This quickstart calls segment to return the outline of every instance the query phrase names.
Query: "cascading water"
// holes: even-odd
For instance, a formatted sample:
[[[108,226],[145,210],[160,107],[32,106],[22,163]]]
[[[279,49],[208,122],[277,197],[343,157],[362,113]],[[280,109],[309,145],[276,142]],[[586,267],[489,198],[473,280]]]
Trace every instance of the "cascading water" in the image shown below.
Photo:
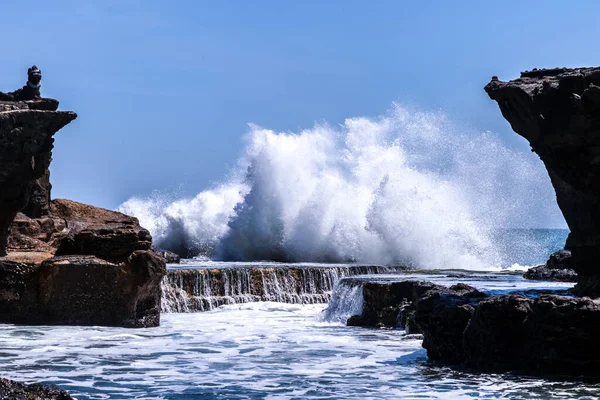
[[[188,312],[209,311],[223,305],[263,301],[271,301],[296,304],[316,304],[329,302],[332,291],[339,279],[346,276],[403,272],[406,268],[400,267],[366,266],[298,266],[258,267],[240,266],[234,268],[169,270],[163,279],[162,290],[162,312]]]
[[[298,134],[278,133],[251,125],[246,148],[230,181],[214,189],[199,193],[195,198],[170,201],[158,195],[147,199],[131,198],[120,207],[121,211],[137,216],[153,235],[157,246],[173,250],[187,256],[201,254],[213,259],[238,261],[263,260],[322,262],[345,262],[352,260],[367,264],[400,264],[422,268],[449,268],[482,269],[492,266],[509,266],[514,262],[509,250],[497,248],[492,228],[509,227],[562,226],[564,222],[554,200],[554,193],[542,164],[531,153],[507,149],[495,135],[464,132],[439,113],[413,112],[396,104],[387,115],[376,119],[358,118],[349,119],[339,127],[319,125]],[[528,247],[528,252],[535,252],[533,241]]]
[[[330,322],[340,322],[345,324],[350,317],[356,315],[361,315],[363,310],[363,286],[360,282],[349,279],[342,279],[337,282],[334,288],[331,299],[323,314],[323,320]]]

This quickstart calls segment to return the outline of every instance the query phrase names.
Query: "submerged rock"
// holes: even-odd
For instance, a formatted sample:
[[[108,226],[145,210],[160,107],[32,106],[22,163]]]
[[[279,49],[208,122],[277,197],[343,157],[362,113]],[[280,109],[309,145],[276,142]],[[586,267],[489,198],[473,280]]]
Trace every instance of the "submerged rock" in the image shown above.
[[[564,247],[571,252],[571,263],[578,276],[578,283],[574,290],[578,295],[600,296],[600,269],[597,264],[600,257],[600,83],[600,68],[558,68],[537,70],[521,73],[521,78],[507,82],[494,79],[484,88],[492,100],[497,101],[503,116],[508,120],[514,131],[526,138],[544,163],[556,192],[558,204],[571,231]]]
[[[73,398],[65,391],[52,386],[39,384],[28,384],[0,378],[0,398],[7,400],[73,400]]]

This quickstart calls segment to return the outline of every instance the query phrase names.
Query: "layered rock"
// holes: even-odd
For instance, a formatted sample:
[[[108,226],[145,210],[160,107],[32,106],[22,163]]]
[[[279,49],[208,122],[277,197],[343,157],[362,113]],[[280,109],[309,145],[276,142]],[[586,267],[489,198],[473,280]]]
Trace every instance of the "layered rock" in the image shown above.
[[[0,289],[0,321],[13,323],[99,325],[133,327],[159,326],[161,302],[160,289],[161,280],[166,271],[165,260],[151,250],[152,243],[150,233],[140,226],[137,219],[120,213],[66,200],[52,200],[50,204],[50,215],[40,218],[29,218],[20,212],[13,224],[8,256],[0,260],[0,281],[6,283]]]
[[[520,78],[509,82],[501,82],[495,76],[485,88],[490,98],[497,101],[503,115],[510,123],[514,131],[528,140],[532,148],[544,162],[557,195],[558,204],[571,231],[564,247],[572,253],[572,264],[579,277],[579,282],[575,289],[578,295],[600,296],[600,269],[597,264],[600,257],[600,68],[578,68],[574,69],[558,68],[523,72]]]
[[[9,227],[18,212],[27,206],[36,187],[45,185],[44,180],[47,175],[54,141],[53,136],[56,132],[78,116],[72,112],[54,111],[58,105],[58,101],[44,101],[23,102],[0,105],[0,256],[6,253]],[[40,209],[44,207],[42,203],[47,199],[42,195],[39,199],[40,204],[31,205],[31,209]],[[38,178],[43,180],[38,184]]]
[[[123,214],[67,200],[50,200],[49,166],[52,159],[53,135],[76,117],[76,113],[57,111],[58,100],[39,98],[40,71],[32,66],[29,72],[28,84],[18,91],[0,94],[0,323],[102,325],[132,327],[159,326],[161,303],[160,288],[161,280],[166,272],[165,259],[152,251],[152,238],[148,231],[140,226],[138,220]]]

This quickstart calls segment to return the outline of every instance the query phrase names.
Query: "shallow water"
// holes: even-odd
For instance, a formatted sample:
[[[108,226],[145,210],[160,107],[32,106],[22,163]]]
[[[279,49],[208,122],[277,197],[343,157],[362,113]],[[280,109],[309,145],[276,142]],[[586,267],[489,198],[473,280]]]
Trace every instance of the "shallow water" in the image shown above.
[[[600,394],[600,384],[495,375],[480,375],[455,372],[430,364],[418,338],[407,336],[400,330],[365,329],[324,322],[322,316],[325,305],[297,305],[264,302],[225,306],[211,312],[184,314],[164,314],[160,328],[136,330],[100,327],[41,327],[0,325],[0,365],[3,377],[56,384],[82,399],[342,399],[508,398],[597,398]],[[522,290],[533,286],[560,289],[570,285],[526,282],[517,275],[497,274],[479,274],[457,277],[445,274],[429,275],[431,279],[447,283],[464,281],[486,290]],[[413,278],[428,277],[417,273]]]

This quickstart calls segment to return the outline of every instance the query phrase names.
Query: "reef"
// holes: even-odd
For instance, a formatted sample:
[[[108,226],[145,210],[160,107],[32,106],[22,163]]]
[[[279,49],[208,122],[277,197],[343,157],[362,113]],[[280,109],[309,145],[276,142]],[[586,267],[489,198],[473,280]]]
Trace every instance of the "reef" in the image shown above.
[[[0,398],[3,399],[28,400],[74,400],[66,391],[48,385],[34,384],[27,384],[0,378]]]
[[[578,282],[574,293],[583,296],[599,297],[600,293],[600,269],[597,264],[600,257],[600,68],[556,68],[527,71],[522,73],[520,78],[507,82],[500,81],[496,76],[484,87],[489,97],[497,102],[503,115],[514,131],[529,141],[532,151],[536,152],[544,163],[556,192],[558,204],[571,231],[564,249],[571,251],[571,263],[578,276]]]
[[[159,325],[161,304],[160,289],[161,279],[166,272],[165,259],[153,251],[151,234],[140,226],[137,219],[120,213],[66,200],[51,200],[50,167],[55,134],[78,116],[74,112],[58,111],[58,101],[39,97],[41,73],[36,66],[29,69],[28,85],[18,91],[0,94],[0,323],[101,325],[131,327],[150,327]]]

